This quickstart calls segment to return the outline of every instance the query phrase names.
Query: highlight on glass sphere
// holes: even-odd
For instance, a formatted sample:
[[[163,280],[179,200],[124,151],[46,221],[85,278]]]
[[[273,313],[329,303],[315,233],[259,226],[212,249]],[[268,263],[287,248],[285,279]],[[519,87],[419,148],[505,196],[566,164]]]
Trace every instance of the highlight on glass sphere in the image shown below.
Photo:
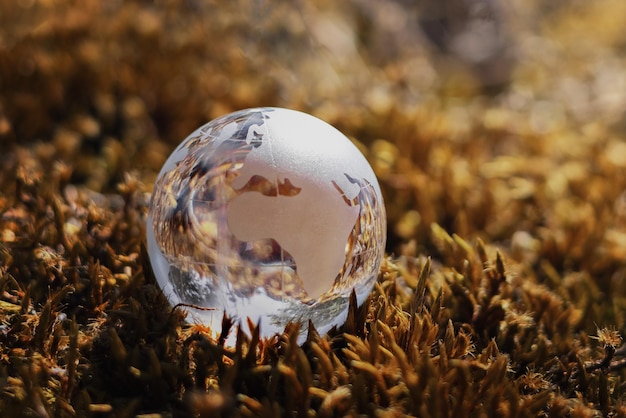
[[[150,260],[159,285],[172,305],[184,304],[189,320],[209,326],[215,338],[220,331],[224,313],[244,326],[249,318],[260,325],[261,336],[266,337],[282,332],[289,322],[301,322],[301,341],[310,320],[321,335],[344,323],[347,317],[350,295],[354,288],[358,304],[362,304],[375,283],[384,253],[386,234],[385,209],[379,185],[373,171],[365,158],[351,141],[331,125],[305,113],[281,108],[253,108],[232,113],[214,120],[196,130],[181,143],[165,163],[156,181],[152,195],[147,222],[147,241]]]

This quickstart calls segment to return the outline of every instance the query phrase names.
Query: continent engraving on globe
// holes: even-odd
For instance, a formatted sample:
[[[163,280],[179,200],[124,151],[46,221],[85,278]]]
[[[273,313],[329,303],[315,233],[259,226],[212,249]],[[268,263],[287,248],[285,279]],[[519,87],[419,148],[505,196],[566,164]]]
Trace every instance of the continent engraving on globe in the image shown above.
[[[238,176],[232,184],[239,191],[246,191],[232,200],[228,207],[228,218],[231,231],[241,241],[252,241],[271,238],[276,240],[282,249],[288,252],[293,258],[298,276],[308,297],[316,299],[329,290],[345,261],[345,251],[350,232],[353,228],[359,212],[358,207],[347,205],[343,197],[348,194],[339,189],[336,182],[331,181],[321,184],[311,181],[305,173],[285,171],[282,167],[289,166],[289,161],[282,161],[284,154],[272,152],[268,141],[261,141],[261,145],[248,154]],[[267,182],[271,193],[247,192],[259,182]],[[338,166],[336,172],[328,173],[328,178],[338,178],[343,175]],[[282,138],[273,138],[272,145],[280,147]],[[255,209],[254,217],[250,217],[250,207]],[[351,200],[358,193],[352,193]]]
[[[385,215],[379,187],[369,165],[351,142],[329,125],[303,113],[273,108],[262,108],[237,112],[218,119],[197,130],[179,146],[165,164],[155,184],[148,221],[148,245],[157,279],[172,304],[184,303],[216,308],[218,313],[188,310],[194,318],[215,323],[222,310],[232,317],[243,319],[247,316],[262,323],[265,316],[266,332],[279,332],[290,320],[313,321],[320,332],[325,332],[345,314],[350,292],[355,289],[360,303],[365,299],[375,281],[384,250],[385,234]]]

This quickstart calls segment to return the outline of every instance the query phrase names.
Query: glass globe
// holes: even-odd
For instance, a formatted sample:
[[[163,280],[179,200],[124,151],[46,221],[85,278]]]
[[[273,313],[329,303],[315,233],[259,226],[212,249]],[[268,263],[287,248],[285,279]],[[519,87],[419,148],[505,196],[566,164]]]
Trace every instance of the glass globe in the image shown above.
[[[159,284],[172,305],[185,304],[189,319],[208,325],[215,335],[221,331],[223,313],[245,325],[247,317],[260,325],[261,336],[269,336],[281,332],[289,321],[301,321],[303,336],[310,319],[321,334],[346,320],[350,294],[354,288],[359,305],[364,301],[375,283],[384,253],[386,234],[385,210],[379,184],[368,162],[350,140],[330,125],[308,114],[280,108],[255,108],[235,112],[214,120],[196,130],[183,141],[166,161],[155,183],[147,221],[147,242],[151,263]]]

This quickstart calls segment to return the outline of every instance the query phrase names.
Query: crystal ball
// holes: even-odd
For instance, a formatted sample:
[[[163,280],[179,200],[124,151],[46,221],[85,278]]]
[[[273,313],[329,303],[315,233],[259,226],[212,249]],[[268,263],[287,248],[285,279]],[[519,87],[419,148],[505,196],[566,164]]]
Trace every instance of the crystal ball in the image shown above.
[[[215,337],[220,333],[223,314],[244,325],[248,318],[260,326],[261,335],[266,337],[283,331],[286,324],[297,321],[301,323],[301,337],[305,333],[310,319],[319,333],[326,333],[334,326],[343,324],[347,316],[350,296],[353,289],[359,304],[364,301],[375,283],[384,253],[386,234],[385,210],[379,185],[373,171],[364,156],[349,139],[332,126],[306,113],[280,108],[253,108],[232,113],[214,120],[196,130],[179,145],[165,163],[156,181],[151,199],[147,221],[147,243],[151,263],[159,285],[172,305],[181,305],[187,312],[187,319],[207,325]]]

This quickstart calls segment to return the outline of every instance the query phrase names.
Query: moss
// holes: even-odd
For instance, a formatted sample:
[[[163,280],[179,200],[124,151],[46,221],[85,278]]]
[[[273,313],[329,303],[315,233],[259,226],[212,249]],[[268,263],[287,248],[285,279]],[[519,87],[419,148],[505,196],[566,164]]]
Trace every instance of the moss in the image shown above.
[[[626,149],[624,137],[623,6],[619,0],[601,0],[593,3],[557,2],[548,7],[528,2],[492,12],[501,38],[487,61],[469,62],[447,38],[427,40],[420,28],[432,23],[435,11],[391,2],[383,15],[375,2],[304,2],[302,12],[286,1],[270,5],[245,0],[218,6],[209,2],[24,2],[0,5],[0,383],[1,416],[331,416],[355,415],[416,416],[624,416],[625,347],[622,343],[626,314]],[[147,201],[157,172],[172,148],[199,124],[233,110],[260,104],[299,108],[329,121],[357,141],[378,174],[388,211],[389,243],[377,285],[363,307],[352,306],[347,322],[324,337],[311,330],[303,346],[296,345],[297,323],[269,340],[240,334],[236,348],[225,348],[223,339],[212,340],[203,326],[186,324],[180,311],[169,306],[155,283],[144,248]],[[222,335],[235,327],[225,318]],[[583,40],[578,27],[589,28]]]

